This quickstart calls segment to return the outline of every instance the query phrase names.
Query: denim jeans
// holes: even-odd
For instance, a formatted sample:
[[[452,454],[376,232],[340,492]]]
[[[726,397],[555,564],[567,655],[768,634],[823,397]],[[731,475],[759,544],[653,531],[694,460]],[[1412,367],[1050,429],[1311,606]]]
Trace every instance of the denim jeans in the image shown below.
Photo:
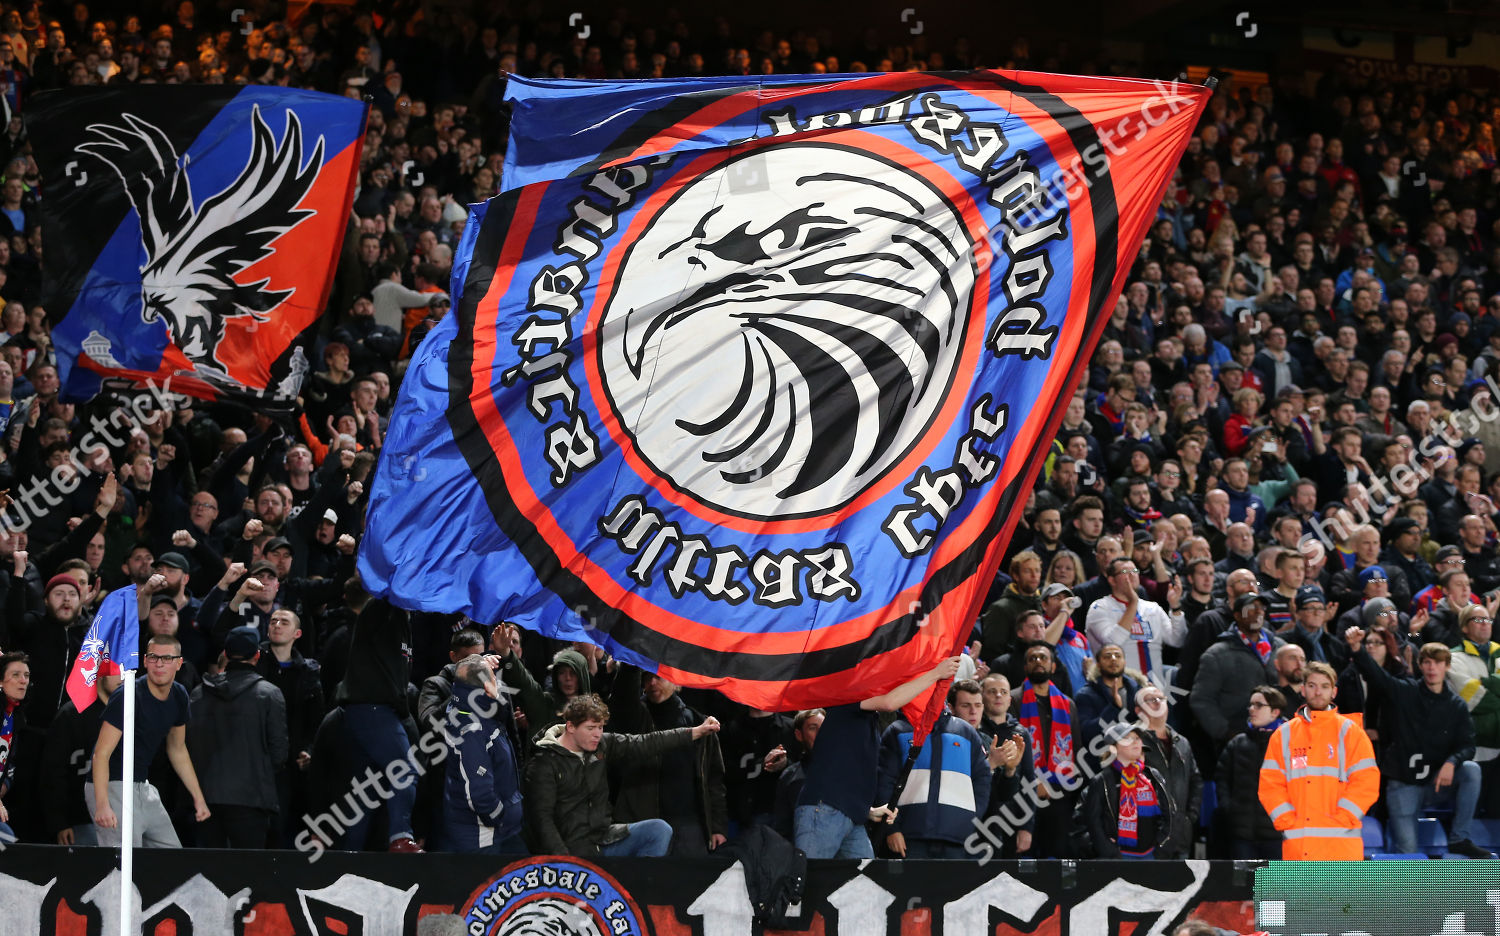
[[[794,812],[795,845],[804,852],[807,858],[874,858],[874,851],[863,824],[857,824],[843,813],[831,806],[821,803],[815,805],[797,806]]]
[[[1470,840],[1470,828],[1481,791],[1481,769],[1479,763],[1468,761],[1461,764],[1455,769],[1453,783],[1439,793],[1434,787],[1435,776],[1429,776],[1427,782],[1414,785],[1392,780],[1387,781],[1386,798],[1390,835],[1397,850],[1402,853],[1414,853],[1418,850],[1416,832],[1418,815],[1424,808],[1445,803],[1451,799],[1455,805],[1449,841]]]
[[[672,840],[673,830],[670,824],[660,819],[650,819],[628,824],[627,837],[617,842],[601,846],[601,854],[610,857],[626,856],[643,857],[661,857],[667,854]]]
[[[410,759],[410,742],[399,718],[390,706],[370,704],[350,704],[344,706],[345,724],[353,774],[350,778],[351,792],[355,781],[370,774],[383,777],[390,764]],[[411,818],[417,795],[415,779],[408,778],[406,785],[399,789],[382,779],[378,785],[368,783],[365,788],[372,799],[383,800],[387,811],[389,841],[412,836]],[[355,850],[363,849],[371,811],[358,808],[359,819],[346,831],[345,848]],[[392,795],[387,799],[381,794],[388,789]],[[364,806],[356,795],[352,802]]]

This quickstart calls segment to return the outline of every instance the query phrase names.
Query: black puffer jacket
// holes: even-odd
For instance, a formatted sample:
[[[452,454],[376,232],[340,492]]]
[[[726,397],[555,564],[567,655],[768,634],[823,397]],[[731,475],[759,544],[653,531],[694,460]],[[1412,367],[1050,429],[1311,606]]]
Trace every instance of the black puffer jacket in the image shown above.
[[[560,743],[565,727],[560,723],[548,729],[541,738],[525,771],[524,800],[525,839],[533,854],[568,855],[598,857],[601,845],[622,841],[628,832],[625,824],[612,822],[611,800],[608,779],[608,764],[616,758],[626,763],[654,757],[692,744],[692,729],[682,728],[642,735],[605,733],[597,751],[587,754],[574,753]]]
[[[256,672],[252,664],[232,661],[224,674],[209,674],[191,697],[192,707],[187,732],[187,743],[206,803],[245,806],[278,811],[275,772],[287,761],[289,750],[285,702],[281,690]]]
[[[1228,816],[1230,832],[1235,840],[1249,842],[1278,842],[1283,839],[1258,799],[1259,778],[1267,747],[1274,731],[1250,728],[1230,739],[1220,756],[1215,776],[1219,800]]]

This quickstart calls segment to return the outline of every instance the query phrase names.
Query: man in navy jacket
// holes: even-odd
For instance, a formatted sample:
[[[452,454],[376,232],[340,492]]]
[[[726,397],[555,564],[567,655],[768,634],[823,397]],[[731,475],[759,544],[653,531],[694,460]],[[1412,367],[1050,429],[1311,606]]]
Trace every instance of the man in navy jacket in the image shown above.
[[[987,810],[992,780],[987,740],[967,722],[947,711],[940,715],[924,743],[898,801],[892,803],[895,784],[913,740],[913,727],[903,718],[894,722],[882,733],[877,800],[896,806],[899,812],[892,831],[886,834],[886,846],[897,856],[912,858],[970,858],[961,843],[975,831],[974,821]],[[972,696],[976,704],[983,704],[979,686],[971,681],[959,681],[950,688],[950,706],[955,695],[962,691]]]
[[[456,664],[455,681],[444,727],[449,745],[443,803],[444,850],[488,854],[528,854],[522,835],[522,792],[510,704],[503,699],[490,660],[474,654]]]

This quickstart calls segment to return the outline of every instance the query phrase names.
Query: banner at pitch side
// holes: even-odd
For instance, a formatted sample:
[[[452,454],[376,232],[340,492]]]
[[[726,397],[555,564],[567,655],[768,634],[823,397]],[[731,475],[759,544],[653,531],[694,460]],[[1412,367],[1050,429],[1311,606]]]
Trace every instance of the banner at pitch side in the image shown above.
[[[1005,72],[628,83],[515,82],[517,187],[492,199],[474,236],[460,302],[417,353],[403,385],[374,484],[360,566],[367,588],[413,610],[461,611],[480,621],[510,620],[563,639],[588,639],[679,684],[714,687],[747,704],[773,710],[857,701],[896,686],[962,646],[1044,454],[1209,92],[1199,86]]]
[[[414,863],[371,854],[331,851],[315,859],[293,851],[242,851],[159,849],[135,873],[140,919],[135,932],[162,933],[170,920],[176,936],[305,936],[347,933],[381,936],[446,933],[498,936],[539,933],[585,936],[747,936],[774,930],[755,921],[743,866],[722,856],[694,860],[673,858],[585,860],[567,856],[482,856],[433,853]],[[810,861],[804,898],[778,931],[834,936],[983,936],[1051,933],[1060,936],[1155,936],[1194,918],[1234,934],[1252,929],[1251,873],[1229,861],[1082,861],[1065,871],[1062,862],[892,861]],[[115,936],[120,930],[116,857],[111,849],[19,845],[0,852],[0,903],[11,932],[40,936]],[[1277,933],[1328,932],[1327,927]]]
[[[45,92],[28,105],[26,116],[44,179],[40,219],[48,238],[43,303],[49,311],[64,399],[89,400],[104,388],[136,388],[148,382],[199,398],[237,400],[260,409],[292,407],[309,370],[305,334],[324,309],[349,218],[366,114],[364,102],[277,87],[187,86],[113,86]]]

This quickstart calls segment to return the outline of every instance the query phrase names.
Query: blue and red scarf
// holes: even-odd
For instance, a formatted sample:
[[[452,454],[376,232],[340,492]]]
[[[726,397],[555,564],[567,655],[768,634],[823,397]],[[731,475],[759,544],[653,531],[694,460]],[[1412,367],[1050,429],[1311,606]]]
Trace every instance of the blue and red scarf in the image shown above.
[[[1123,857],[1150,858],[1154,851],[1154,844],[1143,849],[1139,840],[1139,817],[1161,817],[1161,812],[1157,793],[1144,770],[1141,761],[1126,766],[1116,762],[1113,766],[1120,776],[1117,827],[1117,844]]]
[[[1054,687],[1047,697],[1051,712],[1049,736],[1045,741],[1041,738],[1042,728],[1036,692],[1028,678],[1023,684],[1021,705],[1018,719],[1021,725],[1027,728],[1030,735],[1035,766],[1043,779],[1050,782],[1059,777],[1069,777],[1076,773],[1071,732],[1071,707],[1066,697]]]
[[[0,781],[3,781],[10,766],[9,757],[13,747],[16,718],[15,714],[20,704],[0,694]]]
[[[1071,624],[1066,624],[1059,642],[1082,651],[1086,657],[1091,656],[1090,647],[1087,638],[1078,632]]]
[[[1256,631],[1256,640],[1252,641],[1241,628],[1236,627],[1235,631],[1245,645],[1255,651],[1263,664],[1269,662],[1272,652],[1272,646],[1265,634],[1264,628]]]

